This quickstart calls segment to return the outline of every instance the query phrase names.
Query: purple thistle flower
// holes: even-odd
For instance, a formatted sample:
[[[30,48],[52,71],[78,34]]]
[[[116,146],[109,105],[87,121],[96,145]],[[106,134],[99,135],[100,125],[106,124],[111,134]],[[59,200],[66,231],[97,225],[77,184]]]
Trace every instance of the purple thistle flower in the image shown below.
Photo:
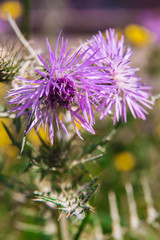
[[[124,39],[123,35],[119,41],[117,35],[113,29],[110,29],[105,31],[105,37],[99,30],[99,33],[82,45],[83,50],[87,50],[88,46],[92,46],[87,53],[86,58],[92,55],[94,59],[102,59],[95,62],[95,64],[104,75],[104,80],[99,80],[98,87],[101,91],[97,94],[92,93],[91,98],[94,101],[97,108],[101,113],[101,119],[105,118],[105,117],[110,111],[114,111],[114,124],[121,119],[122,121],[127,122],[127,104],[134,118],[138,117],[145,120],[148,113],[144,107],[151,108],[152,101],[149,100],[150,95],[148,91],[152,88],[148,86],[146,86],[142,83],[140,78],[136,76],[136,71],[140,69],[135,69],[130,66],[130,57],[132,56],[132,52],[130,48],[125,48],[124,43]],[[98,48],[99,50],[93,55],[93,54]]]
[[[64,42],[62,36],[59,56],[58,53],[58,49],[60,34],[59,34],[56,45],[55,52],[52,51],[49,43],[46,39],[49,54],[49,58],[46,62],[40,55],[39,58],[44,66],[42,71],[35,70],[39,76],[37,80],[33,80],[18,78],[26,85],[20,86],[16,89],[12,89],[8,94],[9,99],[9,104],[13,104],[15,105],[11,110],[11,112],[18,112],[17,116],[25,115],[26,117],[25,123],[27,120],[28,122],[25,135],[34,127],[38,128],[43,125],[48,128],[48,133],[53,144],[55,125],[59,130],[59,124],[65,132],[68,133],[64,123],[59,117],[59,113],[64,110],[70,112],[72,122],[77,133],[81,137],[79,132],[76,126],[76,122],[89,132],[94,134],[94,131],[92,127],[94,123],[94,117],[89,96],[88,92],[91,86],[89,81],[97,75],[97,71],[93,64],[92,56],[84,61],[80,61],[90,49],[85,50],[83,53],[79,50],[70,55],[71,49],[66,52],[68,39]]]

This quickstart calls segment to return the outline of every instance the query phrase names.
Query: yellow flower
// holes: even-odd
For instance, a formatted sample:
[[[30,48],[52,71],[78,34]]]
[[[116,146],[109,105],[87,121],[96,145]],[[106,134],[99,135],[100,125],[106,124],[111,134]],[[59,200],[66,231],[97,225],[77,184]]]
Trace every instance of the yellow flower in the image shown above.
[[[30,142],[36,147],[38,147],[42,144],[37,134],[36,135],[36,131],[37,130],[33,129],[27,134],[27,138],[29,141]],[[49,141],[47,137],[47,134],[44,128],[45,127],[40,127],[38,131],[38,132],[40,136],[43,140],[45,142],[46,142],[48,145]]]
[[[83,129],[80,123],[76,122],[75,123],[75,124],[78,130],[82,130]]]
[[[156,102],[156,105],[159,110],[160,108],[160,100],[159,98]]]
[[[9,13],[12,17],[12,18],[16,19],[20,17],[23,13],[23,6],[21,2],[17,1],[6,1],[0,4],[0,17],[4,19],[5,20],[7,20],[7,13]]]
[[[81,130],[82,128],[81,124],[75,121],[75,124],[78,130]],[[59,118],[62,122],[64,117],[65,117],[63,113],[61,113],[59,114]]]
[[[133,154],[129,152],[125,151],[123,152],[122,152],[116,155],[114,159],[114,164],[116,168],[120,171],[129,171],[133,169],[135,165],[136,161],[136,160]]]
[[[115,33],[117,34],[118,38],[118,40],[120,40],[123,34],[122,30],[119,28],[115,28]],[[106,39],[106,31],[103,31],[102,33],[104,38]]]
[[[18,155],[20,153],[20,149],[16,146],[11,145],[3,147],[2,152],[4,152],[5,155],[10,159],[15,159]]]
[[[9,86],[7,84],[3,83],[0,82],[0,99],[4,99],[7,93],[7,91],[9,88]],[[1,103],[2,103],[2,102],[1,101]]]
[[[5,154],[6,157],[11,158],[16,158],[20,151],[18,148],[18,147],[12,145],[12,142],[9,137],[7,133],[2,124],[2,121],[9,129],[12,124],[12,120],[10,119],[4,118],[0,118],[0,152],[4,154]],[[10,130],[12,131],[11,128]]]
[[[160,124],[159,122],[155,128],[155,132],[159,137],[160,135]]]
[[[149,44],[151,41],[151,33],[145,28],[141,26],[134,24],[130,24],[126,26],[125,31],[125,35],[131,43],[132,43],[139,46],[143,46]]]
[[[11,125],[12,121],[11,119],[4,118],[0,118],[0,145],[1,147],[5,147],[12,144],[12,142],[9,137],[7,133],[2,124],[2,122],[8,127]]]

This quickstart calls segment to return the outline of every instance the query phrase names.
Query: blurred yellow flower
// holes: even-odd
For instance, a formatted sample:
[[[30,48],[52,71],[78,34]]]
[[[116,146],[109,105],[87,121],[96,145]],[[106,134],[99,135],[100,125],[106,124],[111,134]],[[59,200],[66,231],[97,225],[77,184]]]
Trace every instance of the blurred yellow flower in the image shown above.
[[[155,128],[155,132],[159,137],[160,135],[160,124],[159,122]]]
[[[0,101],[3,102],[1,101],[5,96],[6,98],[7,91],[9,88],[9,86],[7,84],[3,83],[0,82]]]
[[[82,129],[82,128],[81,124],[75,121],[75,124],[78,130]],[[59,118],[62,122],[64,117],[65,117],[63,113],[62,112],[59,114]]]
[[[145,28],[141,26],[134,24],[130,24],[126,26],[125,31],[125,35],[131,43],[132,43],[139,46],[143,46],[149,44],[151,41],[151,33]]]
[[[37,130],[33,129],[27,134],[27,137],[28,141],[36,147],[38,147],[42,144],[37,134],[36,135],[36,131]],[[39,134],[45,143],[46,142],[48,144],[49,144],[49,140],[48,140],[46,131],[45,131],[44,127],[40,127],[38,131]]]
[[[76,122],[75,123],[75,124],[78,130],[82,130],[83,129],[80,123]]]
[[[20,149],[18,147],[11,145],[8,146],[6,147],[7,146],[3,147],[3,149],[2,150],[7,157],[12,159],[17,157],[20,152]]]
[[[5,154],[6,157],[12,158],[16,158],[20,151],[18,148],[18,147],[12,145],[12,142],[9,137],[5,129],[2,124],[2,122],[9,128],[12,133],[12,129],[10,128],[12,124],[12,120],[10,119],[4,118],[0,118],[0,152],[4,154]]]
[[[59,118],[62,122],[63,120],[63,115],[62,111],[59,115]]]
[[[120,171],[129,171],[133,169],[135,165],[136,161],[136,160],[133,154],[129,152],[125,151],[123,152],[122,152],[116,155],[114,159],[114,164],[116,168]]]
[[[118,28],[115,28],[115,33],[117,34],[118,38],[118,40],[120,40],[123,34],[122,29]],[[106,39],[106,31],[103,31],[102,33],[104,38]]]
[[[157,106],[159,110],[160,108],[160,100],[159,98],[156,102],[156,106]]]
[[[7,20],[7,13],[9,13],[12,17],[12,18],[16,19],[20,17],[23,13],[23,6],[21,2],[17,1],[6,1],[0,4],[0,17],[4,19],[5,20]]]
[[[12,121],[11,119],[4,118],[0,118],[0,146],[3,147],[7,146],[12,144],[12,143],[7,133],[2,124],[2,122],[8,127],[11,125]]]

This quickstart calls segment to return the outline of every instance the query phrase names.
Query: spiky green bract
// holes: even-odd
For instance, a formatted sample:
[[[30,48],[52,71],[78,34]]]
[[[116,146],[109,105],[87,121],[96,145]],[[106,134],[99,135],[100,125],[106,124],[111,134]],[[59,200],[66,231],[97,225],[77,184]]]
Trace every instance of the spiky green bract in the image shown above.
[[[69,189],[62,189],[62,192],[59,194],[54,194],[52,193],[48,196],[44,194],[35,193],[36,198],[33,200],[37,201],[41,201],[52,207],[57,206],[57,208],[66,213],[66,218],[70,217],[71,216],[75,216],[79,219],[83,219],[86,211],[91,210],[93,210],[93,207],[92,207],[87,203],[95,192],[99,184],[95,184],[98,179],[96,176],[95,178],[81,187],[77,190]]]
[[[18,72],[20,67],[20,62],[21,64],[22,60],[19,56],[19,54],[20,50],[14,50],[14,47],[7,47],[3,45],[5,44],[0,44],[0,82],[2,82],[7,83],[12,81],[15,76]]]

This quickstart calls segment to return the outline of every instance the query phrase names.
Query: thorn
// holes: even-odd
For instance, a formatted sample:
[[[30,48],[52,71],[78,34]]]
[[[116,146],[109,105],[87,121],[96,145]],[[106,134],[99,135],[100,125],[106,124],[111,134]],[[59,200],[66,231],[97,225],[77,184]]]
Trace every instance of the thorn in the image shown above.
[[[70,212],[66,215],[66,219],[70,216]]]
[[[20,153],[21,155],[24,149],[25,141],[26,137],[24,136],[22,140],[22,144]]]
[[[62,212],[61,212],[57,220],[58,222],[60,220],[62,216]]]
[[[89,204],[90,209],[89,209],[91,212],[96,213],[95,209],[91,206]]]

